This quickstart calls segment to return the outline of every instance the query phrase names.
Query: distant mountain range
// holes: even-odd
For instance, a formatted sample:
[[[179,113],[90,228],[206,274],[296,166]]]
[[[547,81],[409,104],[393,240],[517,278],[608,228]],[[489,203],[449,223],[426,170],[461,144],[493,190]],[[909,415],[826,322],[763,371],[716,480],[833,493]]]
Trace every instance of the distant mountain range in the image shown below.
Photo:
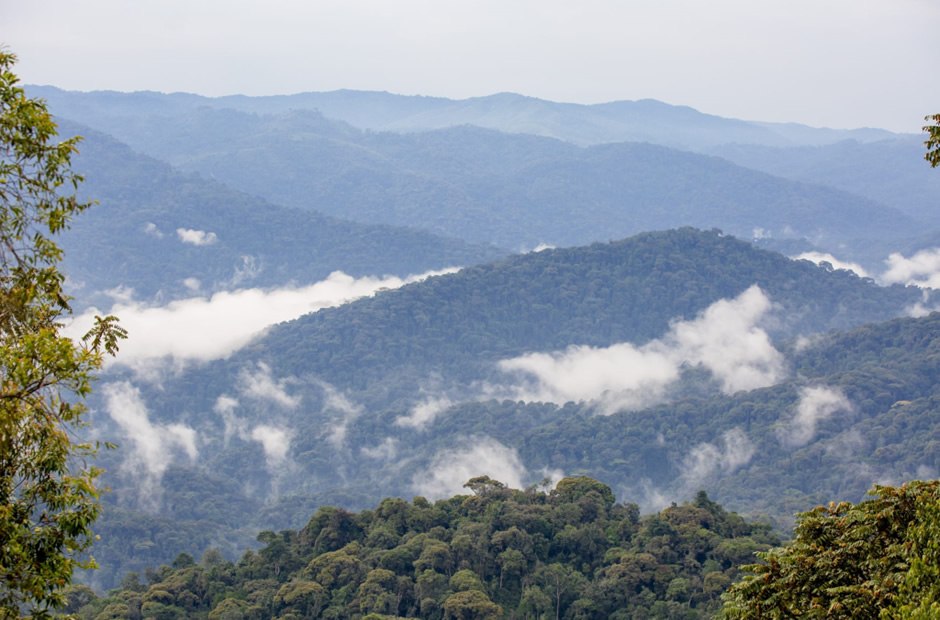
[[[899,239],[923,232],[924,222],[880,203],[843,190],[785,180],[707,156],[643,143],[606,144],[585,148],[552,139],[466,127],[411,134],[370,133],[306,110],[265,117],[228,109],[182,107],[177,96],[59,93],[64,113],[127,142],[134,149],[274,202],[364,222],[423,228],[433,233],[514,249],[531,248],[539,244],[570,245],[614,239],[644,231],[690,225],[704,228],[717,227],[741,237],[803,238],[815,246],[834,250],[860,239]],[[921,215],[929,210],[908,205],[907,209]],[[152,113],[163,102],[163,112]]]
[[[392,275],[403,277],[432,270],[475,264],[506,255],[506,251],[491,246],[470,244],[417,230],[378,224],[361,224],[311,211],[278,206],[197,175],[180,172],[165,163],[140,154],[108,136],[67,121],[60,121],[60,132],[85,136],[74,168],[87,178],[80,192],[99,203],[73,221],[72,228],[61,236],[72,293],[77,299],[76,309],[95,303],[105,303],[101,292],[124,287],[133,290],[140,300],[169,300],[194,295],[193,282],[198,282],[200,295],[234,288],[296,286],[315,283],[338,269],[354,277]],[[204,235],[184,239],[180,231]]]
[[[702,113],[690,107],[670,105],[656,100],[622,101],[591,105],[552,102],[512,93],[502,93],[462,100],[422,96],[406,96],[380,92],[346,90],[254,97],[239,95],[212,98],[182,93],[167,94],[152,92],[119,93],[111,91],[71,92],[47,86],[29,86],[30,95],[44,97],[59,114],[97,126],[99,122],[116,122],[115,117],[148,116],[177,116],[199,107],[238,110],[264,116],[302,110],[317,110],[329,118],[344,121],[359,128],[377,131],[410,132],[434,130],[467,124],[508,133],[523,133],[555,138],[583,146],[615,142],[648,142],[683,149],[702,149],[730,143],[753,144],[778,147],[808,145],[816,146],[850,140],[866,143],[896,137],[892,132],[871,128],[848,130],[820,129],[792,123],[771,123],[737,120]]]

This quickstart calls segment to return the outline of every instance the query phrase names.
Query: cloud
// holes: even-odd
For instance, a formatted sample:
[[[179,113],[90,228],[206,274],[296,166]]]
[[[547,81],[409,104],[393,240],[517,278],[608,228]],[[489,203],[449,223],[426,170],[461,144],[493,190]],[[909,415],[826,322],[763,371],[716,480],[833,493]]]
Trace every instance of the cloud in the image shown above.
[[[625,342],[608,347],[572,346],[562,352],[529,354],[499,362],[499,369],[522,375],[522,383],[508,388],[513,399],[559,403],[573,401],[596,402],[603,414],[626,408],[638,409],[662,401],[669,386],[678,379],[683,364],[701,365],[712,373],[726,394],[773,385],[783,377],[783,357],[773,346],[765,331],[757,325],[771,308],[770,301],[757,286],[752,286],[735,299],[716,301],[696,319],[674,323],[666,336],[640,347]]]
[[[153,236],[157,238],[163,238],[164,235],[155,224],[151,222],[147,222],[143,227],[143,231],[147,234]]]
[[[897,283],[935,289],[940,289],[940,248],[934,248],[920,251],[910,258],[905,258],[901,253],[892,253],[886,261],[888,268],[880,277],[881,282],[888,284],[893,284]]]
[[[131,445],[124,464],[133,474],[142,477],[141,499],[146,500],[156,492],[156,486],[176,454],[182,451],[192,463],[198,458],[197,442],[198,438],[196,431],[188,426],[177,423],[166,425],[154,424],[149,419],[149,414],[138,389],[127,382],[107,383],[102,389],[108,414],[119,426]]]
[[[207,246],[213,244],[218,241],[217,235],[213,232],[207,232],[200,230],[187,229],[183,228],[178,228],[176,232],[180,242],[192,244],[198,246]]]
[[[391,437],[387,437],[379,444],[372,448],[362,447],[359,452],[368,458],[385,461],[390,461],[394,460],[397,454],[397,448],[398,440]]]
[[[446,498],[455,495],[468,493],[462,486],[471,478],[482,475],[486,475],[505,484],[509,487],[519,489],[523,488],[523,480],[527,473],[516,451],[487,436],[468,439],[468,445],[455,449],[439,451],[433,458],[428,468],[415,476],[412,481],[412,488],[415,493],[433,500]]]
[[[851,403],[841,390],[829,387],[822,386],[801,388],[795,413],[785,426],[777,427],[777,437],[782,445],[792,448],[800,447],[810,442],[815,435],[818,422],[826,419],[836,412],[851,410]]]
[[[733,428],[723,434],[721,447],[711,443],[701,443],[694,447],[686,457],[681,467],[683,482],[686,490],[691,491],[705,479],[717,471],[726,474],[731,473],[749,462],[755,453],[755,448],[744,432],[739,428]]]
[[[332,410],[340,415],[327,430],[327,440],[335,449],[340,449],[344,444],[349,423],[356,419],[363,411],[362,406],[354,403],[334,387],[323,381],[317,381],[324,393],[324,411]]]
[[[260,424],[248,431],[248,421],[238,417],[235,413],[240,404],[238,400],[227,395],[218,396],[213,409],[223,419],[224,427],[224,442],[227,447],[231,437],[236,436],[245,441],[255,441],[260,443],[265,453],[268,469],[273,470],[280,468],[285,462],[293,433],[288,429],[268,424]],[[294,403],[293,398],[288,403]],[[269,376],[269,370],[265,367]]]
[[[262,424],[253,428],[250,434],[250,438],[262,444],[266,457],[269,468],[274,468],[280,465],[285,461],[290,444],[291,438],[291,434],[288,430],[270,425]]]
[[[835,269],[842,269],[852,271],[861,277],[870,277],[866,270],[857,263],[847,262],[841,261],[835,258],[832,254],[814,251],[810,252],[805,252],[791,258],[794,260],[807,260],[815,264],[819,265],[824,262],[828,263]]]
[[[128,330],[130,337],[122,342],[119,354],[107,362],[142,367],[158,358],[169,358],[179,364],[191,361],[206,361],[225,358],[247,344],[270,325],[294,319],[305,314],[374,294],[382,289],[391,289],[435,275],[457,271],[452,269],[403,278],[393,277],[372,277],[354,278],[337,270],[326,279],[308,286],[265,290],[257,288],[217,293],[208,298],[200,297],[174,301],[164,306],[150,306],[127,299],[119,300],[106,313],[93,307],[74,319],[64,332],[72,338],[79,338],[92,327],[95,315],[113,314],[120,317],[122,326]]]
[[[288,379],[281,379],[276,381],[269,366],[262,362],[257,362],[257,371],[253,372],[244,368],[239,374],[239,390],[244,395],[257,400],[271,401],[285,408],[294,409],[300,404],[301,397],[287,394],[286,387],[292,381]]]
[[[201,285],[200,280],[194,277],[190,277],[183,280],[184,286],[191,291],[196,292],[200,291]]]
[[[399,427],[412,428],[419,430],[423,430],[433,422],[437,415],[455,404],[448,397],[436,397],[432,396],[414,405],[407,415],[400,416],[395,420],[394,424]]]

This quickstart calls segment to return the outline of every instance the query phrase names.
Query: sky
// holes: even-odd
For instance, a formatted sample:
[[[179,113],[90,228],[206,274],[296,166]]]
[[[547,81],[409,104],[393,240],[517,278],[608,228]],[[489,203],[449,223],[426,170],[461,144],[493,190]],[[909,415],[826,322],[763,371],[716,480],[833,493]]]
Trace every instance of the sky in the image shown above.
[[[0,0],[0,42],[19,56],[17,72],[24,84],[49,84],[70,90],[181,91],[213,96],[236,94],[258,95],[351,89],[465,98],[509,91],[549,100],[585,103],[651,98],[721,116],[839,128],[879,127],[896,131],[919,132],[925,115],[940,112],[940,81],[935,78],[940,57],[940,2],[933,0],[453,0]]]

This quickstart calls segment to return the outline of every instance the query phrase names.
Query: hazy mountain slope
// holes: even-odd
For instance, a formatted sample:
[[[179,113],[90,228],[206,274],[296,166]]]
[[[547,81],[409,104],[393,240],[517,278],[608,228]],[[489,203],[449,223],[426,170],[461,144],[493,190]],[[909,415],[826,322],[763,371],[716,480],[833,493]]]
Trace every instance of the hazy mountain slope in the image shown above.
[[[748,145],[724,145],[707,151],[735,163],[784,178],[828,186],[857,194],[890,206],[933,227],[940,227],[940,178],[924,160],[924,140],[920,135],[866,143],[849,140],[827,145],[784,148],[777,148]]]
[[[232,96],[213,98],[177,93],[167,95],[152,92],[120,93],[102,91],[83,93],[63,91],[52,87],[29,86],[32,95],[45,97],[57,113],[98,127],[97,122],[120,123],[122,117],[149,115],[176,115],[188,108],[199,107],[228,108],[259,114],[278,114],[294,110],[318,110],[328,117],[345,121],[359,128],[383,131],[423,131],[470,124],[511,133],[527,133],[557,138],[582,145],[630,141],[643,141],[679,148],[699,149],[730,143],[782,146],[806,144],[816,145],[854,139],[864,142],[888,138],[896,134],[876,129],[843,130],[819,129],[796,124],[764,123],[730,119],[702,113],[685,106],[675,106],[653,100],[621,101],[592,105],[553,102],[509,93],[459,100],[434,97],[394,95],[390,93],[346,90],[263,97]]]
[[[193,293],[183,282],[191,277],[199,280],[202,292],[252,286],[268,287],[312,283],[339,269],[355,276],[392,274],[401,276],[452,266],[473,264],[506,254],[500,250],[436,236],[418,230],[355,223],[311,211],[276,206],[197,175],[180,173],[166,164],[137,153],[112,138],[80,126],[60,121],[60,132],[85,136],[74,167],[87,178],[80,191],[100,203],[74,220],[72,229],[64,234],[61,241],[66,253],[66,270],[74,285],[84,285],[76,294],[82,304],[90,302],[89,294],[121,286],[132,288],[145,299],[161,293],[163,300]],[[204,232],[203,246],[182,240],[179,229]]]
[[[728,163],[723,160],[647,144],[625,143],[582,148],[543,138],[516,136],[466,127],[425,134],[368,134],[308,111],[273,117],[257,117],[232,111],[201,109],[172,118],[151,117],[138,123],[131,145],[186,169],[199,171],[231,186],[285,205],[309,208],[363,222],[421,227],[439,234],[515,248],[540,244],[571,245],[626,236],[647,230],[690,225],[704,228],[717,227],[746,238],[756,230],[777,237],[807,237],[825,248],[855,238],[886,238],[912,235],[923,229],[899,212],[841,191],[787,181]]]
[[[828,271],[804,261],[795,262],[718,233],[684,230],[645,234],[619,242],[523,255],[436,278],[282,324],[230,358],[169,374],[157,383],[114,367],[98,389],[93,425],[100,434],[123,447],[102,457],[113,492],[106,501],[125,510],[157,511],[146,532],[133,525],[132,512],[106,512],[100,528],[105,542],[95,554],[114,571],[129,570],[188,549],[180,532],[201,530],[200,543],[243,545],[252,529],[299,527],[317,505],[328,503],[361,509],[390,494],[432,494],[434,471],[463,482],[483,466],[494,477],[513,475],[527,484],[553,472],[592,473],[610,481],[623,498],[652,506],[657,496],[683,498],[702,487],[720,494],[741,510],[760,509],[779,515],[805,506],[822,489],[849,493],[870,482],[861,468],[839,488],[831,476],[814,483],[814,473],[802,459],[797,473],[787,460],[794,451],[776,447],[772,459],[733,460],[725,434],[740,426],[751,446],[772,441],[781,417],[791,415],[802,387],[844,370],[835,366],[815,368],[804,342],[799,354],[788,348],[777,386],[725,394],[711,372],[694,361],[682,364],[658,406],[600,416],[598,400],[557,406],[514,391],[515,376],[500,370],[498,362],[536,352],[561,352],[571,345],[605,347],[631,341],[641,354],[674,348],[677,324],[698,330],[704,311],[759,284],[772,303],[760,328],[777,339],[893,317],[923,298],[918,289],[880,288],[845,271]],[[885,397],[883,382],[863,382],[846,392],[859,407],[928,394],[916,373],[904,371]],[[819,352],[819,359],[877,361],[876,345]],[[702,476],[690,478],[683,459],[697,450],[713,467]],[[192,453],[174,439],[192,430]],[[142,536],[140,557],[130,552],[133,536]],[[623,370],[624,376],[644,371],[639,366]],[[908,391],[905,382],[914,380],[919,391]]]

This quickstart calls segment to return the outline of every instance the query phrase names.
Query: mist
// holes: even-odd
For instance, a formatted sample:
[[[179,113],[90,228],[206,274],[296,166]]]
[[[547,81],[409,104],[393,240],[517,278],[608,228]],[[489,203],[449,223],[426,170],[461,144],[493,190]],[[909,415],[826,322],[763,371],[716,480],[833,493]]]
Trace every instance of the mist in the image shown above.
[[[122,326],[128,330],[129,338],[121,343],[120,351],[111,363],[142,367],[156,359],[167,359],[177,364],[207,361],[226,358],[247,344],[273,324],[294,319],[308,313],[373,295],[384,289],[392,289],[436,275],[457,271],[452,269],[401,278],[395,277],[371,277],[355,278],[337,270],[324,280],[305,287],[287,287],[270,290],[256,288],[214,293],[211,297],[196,297],[174,301],[164,306],[151,306],[128,298],[120,299],[107,311],[92,308],[78,316],[65,328],[65,335],[78,339],[92,327],[96,315],[114,314],[120,318]]]
[[[794,412],[785,425],[777,428],[776,433],[781,444],[787,447],[794,448],[803,446],[810,442],[815,436],[818,423],[841,411],[851,411],[851,403],[841,390],[824,386],[805,387],[800,390],[799,399]]]
[[[431,500],[436,500],[469,493],[463,486],[470,479],[477,476],[486,475],[516,489],[524,488],[524,481],[528,473],[515,449],[509,448],[491,437],[483,436],[466,439],[462,446],[437,452],[428,467],[414,476],[411,486],[414,492]],[[546,477],[558,476],[558,472],[546,472]]]
[[[516,375],[520,382],[509,388],[511,398],[526,401],[552,402],[561,405],[571,401],[596,403],[601,413],[608,414],[624,409],[640,409],[665,400],[671,385],[678,380],[683,364],[700,365],[709,371],[726,394],[770,386],[782,379],[784,374],[783,356],[773,346],[768,335],[759,325],[773,307],[769,299],[755,284],[734,299],[716,301],[694,320],[673,322],[668,335],[640,347],[625,342],[608,347],[572,346],[561,352],[528,354],[499,362],[499,369]]]

